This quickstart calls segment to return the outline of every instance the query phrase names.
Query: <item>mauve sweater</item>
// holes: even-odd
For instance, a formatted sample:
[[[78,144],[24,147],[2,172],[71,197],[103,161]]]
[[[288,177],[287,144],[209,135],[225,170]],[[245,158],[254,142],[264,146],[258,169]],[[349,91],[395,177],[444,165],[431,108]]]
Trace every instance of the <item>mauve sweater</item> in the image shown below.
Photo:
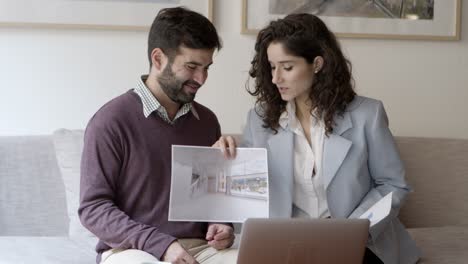
[[[131,90],[106,104],[93,116],[86,128],[81,166],[80,205],[78,211],[82,224],[100,239],[95,249],[99,253],[96,262],[100,262],[101,253],[111,248],[136,249],[145,251],[160,259],[167,248],[176,238],[205,238],[208,223],[182,222],[168,222],[168,211],[171,175],[171,145],[187,145],[210,146],[221,136],[219,123],[215,115],[207,108],[195,102],[193,104],[199,116],[199,120],[190,112],[176,120],[175,124],[171,125],[164,121],[154,112],[148,118],[144,118],[142,102],[136,93]]]

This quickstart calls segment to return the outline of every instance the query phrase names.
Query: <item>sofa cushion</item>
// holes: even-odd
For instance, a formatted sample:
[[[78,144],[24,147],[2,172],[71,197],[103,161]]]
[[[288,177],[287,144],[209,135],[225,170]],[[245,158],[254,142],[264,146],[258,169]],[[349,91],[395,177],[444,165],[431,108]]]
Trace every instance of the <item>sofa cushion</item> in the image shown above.
[[[65,263],[70,264],[86,264],[95,263],[96,254],[93,250],[85,249],[66,237],[0,237],[0,263],[5,264],[27,264],[31,263],[40,264],[61,264]]]
[[[400,218],[405,225],[410,228],[415,227],[436,227],[461,225],[468,226],[468,182],[468,140],[464,139],[451,139],[429,138],[407,137],[397,137],[397,143],[400,150],[401,156],[405,164],[407,174],[406,179],[415,192],[409,194],[408,198],[400,212]]]
[[[57,164],[54,148],[51,136],[1,136],[0,141],[0,236],[66,236],[68,229],[68,219],[66,213],[64,187]]]
[[[407,229],[415,240],[417,244],[421,249],[423,255],[421,259],[418,263],[421,264],[438,264],[442,263],[459,264],[465,264],[468,260],[468,226],[464,227],[454,226],[445,226],[447,227],[424,228],[415,228]]]
[[[77,211],[79,206],[80,171],[80,163],[83,147],[84,130],[73,130],[59,129],[53,133],[53,138],[58,164],[65,187],[68,217],[70,218],[69,229],[69,235],[75,242],[83,244],[84,247],[94,247],[97,242],[97,238],[85,228],[81,224]]]

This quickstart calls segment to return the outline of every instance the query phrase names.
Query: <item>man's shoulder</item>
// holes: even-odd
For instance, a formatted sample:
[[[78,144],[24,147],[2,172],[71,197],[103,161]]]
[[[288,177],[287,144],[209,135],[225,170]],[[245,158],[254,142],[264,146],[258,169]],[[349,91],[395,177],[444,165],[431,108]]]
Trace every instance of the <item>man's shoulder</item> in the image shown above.
[[[129,108],[138,107],[136,106],[140,103],[137,99],[138,95],[131,90],[128,91],[112,99],[103,105],[96,113],[98,115],[103,115],[118,116],[125,112],[127,112]]]
[[[98,122],[102,124],[110,124],[115,122],[126,118],[132,112],[131,109],[137,109],[139,106],[141,109],[141,103],[138,99],[138,96],[132,91],[134,90],[130,90],[112,99],[103,105],[93,116],[90,121],[90,123],[94,122]]]

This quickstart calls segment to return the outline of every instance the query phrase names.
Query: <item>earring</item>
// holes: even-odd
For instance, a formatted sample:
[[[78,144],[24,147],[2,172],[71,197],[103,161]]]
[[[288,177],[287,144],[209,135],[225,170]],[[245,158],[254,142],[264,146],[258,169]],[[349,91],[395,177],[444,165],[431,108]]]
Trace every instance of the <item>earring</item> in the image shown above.
[[[314,72],[316,74],[321,70],[321,66],[320,65],[316,65],[316,68]]]

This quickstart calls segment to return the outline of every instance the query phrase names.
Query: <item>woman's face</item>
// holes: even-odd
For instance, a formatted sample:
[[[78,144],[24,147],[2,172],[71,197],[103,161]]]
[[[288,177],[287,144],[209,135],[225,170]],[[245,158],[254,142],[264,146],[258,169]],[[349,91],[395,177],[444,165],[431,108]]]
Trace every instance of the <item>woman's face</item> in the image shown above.
[[[271,67],[272,81],[277,87],[282,99],[285,101],[291,101],[295,99],[298,101],[304,102],[308,100],[308,94],[311,88],[317,68],[317,63],[308,63],[305,58],[287,54],[282,43],[274,42],[267,47],[267,55]]]

